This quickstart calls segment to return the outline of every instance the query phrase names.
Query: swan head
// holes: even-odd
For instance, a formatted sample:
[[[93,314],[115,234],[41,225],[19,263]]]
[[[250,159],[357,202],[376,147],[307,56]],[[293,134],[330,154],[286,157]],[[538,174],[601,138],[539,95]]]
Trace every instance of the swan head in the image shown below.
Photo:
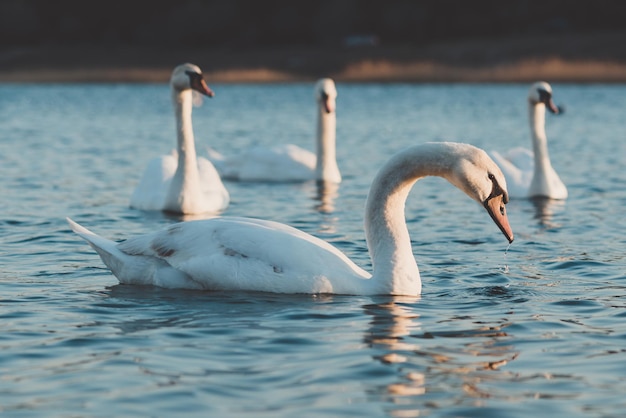
[[[180,91],[191,89],[199,93],[209,97],[214,97],[214,92],[209,87],[204,79],[201,69],[197,65],[186,63],[176,67],[173,71],[170,81],[171,88],[178,91]]]
[[[460,156],[452,168],[452,172],[449,181],[479,203],[486,209],[492,219],[510,243],[513,242],[514,236],[508,220],[505,206],[509,200],[505,178],[499,167],[483,150],[467,144],[458,144],[459,147],[465,147],[458,155]]]
[[[329,78],[324,78],[317,81],[314,91],[316,100],[326,113],[331,113],[335,111],[336,103],[337,92],[334,81]]]
[[[563,108],[554,104],[552,96],[552,89],[550,85],[546,82],[541,81],[535,83],[530,87],[528,97],[529,102],[533,105],[544,104],[549,111],[554,114],[559,114],[563,112]]]

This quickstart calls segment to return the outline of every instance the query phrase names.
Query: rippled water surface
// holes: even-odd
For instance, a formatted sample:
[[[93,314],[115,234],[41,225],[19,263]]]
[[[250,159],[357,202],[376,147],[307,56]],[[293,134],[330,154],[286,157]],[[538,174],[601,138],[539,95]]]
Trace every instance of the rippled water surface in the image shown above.
[[[276,417],[334,416],[619,417],[626,411],[626,215],[626,121],[626,85],[553,85],[555,100],[568,108],[563,116],[547,116],[547,132],[553,164],[570,190],[567,202],[512,201],[507,208],[517,240],[510,246],[482,208],[441,179],[428,178],[418,183],[407,203],[407,219],[423,281],[421,298],[287,295],[178,291],[119,285],[90,248],[70,231],[64,219],[68,215],[98,233],[116,240],[161,228],[181,219],[128,209],[128,200],[148,160],[174,147],[174,124],[167,85],[0,85],[0,411],[10,416],[171,416]],[[233,201],[225,214],[260,217],[289,223],[333,243],[366,269],[371,267],[362,230],[363,207],[370,182],[379,167],[393,153],[409,145],[435,140],[457,140],[495,151],[530,144],[526,107],[527,85],[367,85],[339,83],[337,156],[345,180],[337,190],[318,190],[315,184],[270,185],[226,183]],[[194,110],[194,129],[200,155],[209,144],[226,155],[253,143],[295,143],[313,150],[314,118],[311,84],[286,85],[212,85],[217,96]]]

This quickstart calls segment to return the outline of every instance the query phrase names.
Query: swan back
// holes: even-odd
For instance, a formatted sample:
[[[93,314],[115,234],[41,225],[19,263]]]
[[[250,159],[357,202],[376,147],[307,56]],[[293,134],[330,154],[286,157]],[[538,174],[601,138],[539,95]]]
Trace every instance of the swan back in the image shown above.
[[[217,217],[209,219],[190,221],[171,225],[161,231],[128,239],[117,246],[121,252],[128,255],[166,260],[169,265],[195,279],[204,289],[215,289],[265,291],[277,293],[332,293],[357,294],[363,291],[359,286],[367,286],[370,275],[361,269],[339,250],[328,243],[292,227],[275,222],[250,218],[230,217]]]

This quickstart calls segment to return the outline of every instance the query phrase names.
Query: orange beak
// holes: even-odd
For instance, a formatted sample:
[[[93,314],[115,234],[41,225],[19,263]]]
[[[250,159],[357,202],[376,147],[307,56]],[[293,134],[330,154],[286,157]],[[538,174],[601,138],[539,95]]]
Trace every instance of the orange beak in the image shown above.
[[[335,109],[335,107],[334,100],[331,100],[330,96],[327,94],[323,93],[322,96],[321,101],[323,106],[326,113],[332,113]]]
[[[209,87],[203,78],[192,78],[191,84],[191,88],[196,91],[200,93],[209,97],[214,97],[214,93]]]
[[[489,198],[484,202],[484,206],[487,211],[490,215],[493,220],[505,236],[509,242],[509,243],[513,243],[514,237],[513,232],[510,226],[506,212],[506,209],[504,199],[504,195],[500,194]]]

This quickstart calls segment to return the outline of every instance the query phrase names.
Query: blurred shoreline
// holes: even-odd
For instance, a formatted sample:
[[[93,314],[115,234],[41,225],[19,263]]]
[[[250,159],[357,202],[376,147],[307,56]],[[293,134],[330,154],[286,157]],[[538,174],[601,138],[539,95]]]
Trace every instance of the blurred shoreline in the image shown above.
[[[526,82],[541,79],[557,82],[587,82],[626,83],[626,32],[549,36],[443,42],[420,46],[400,46],[368,45],[324,47],[297,47],[242,49],[190,49],[172,48],[77,45],[68,46],[16,47],[0,49],[0,82],[167,82],[173,66],[183,62],[193,62],[202,68],[208,82],[237,83],[292,82],[313,80],[326,75],[342,82]]]

